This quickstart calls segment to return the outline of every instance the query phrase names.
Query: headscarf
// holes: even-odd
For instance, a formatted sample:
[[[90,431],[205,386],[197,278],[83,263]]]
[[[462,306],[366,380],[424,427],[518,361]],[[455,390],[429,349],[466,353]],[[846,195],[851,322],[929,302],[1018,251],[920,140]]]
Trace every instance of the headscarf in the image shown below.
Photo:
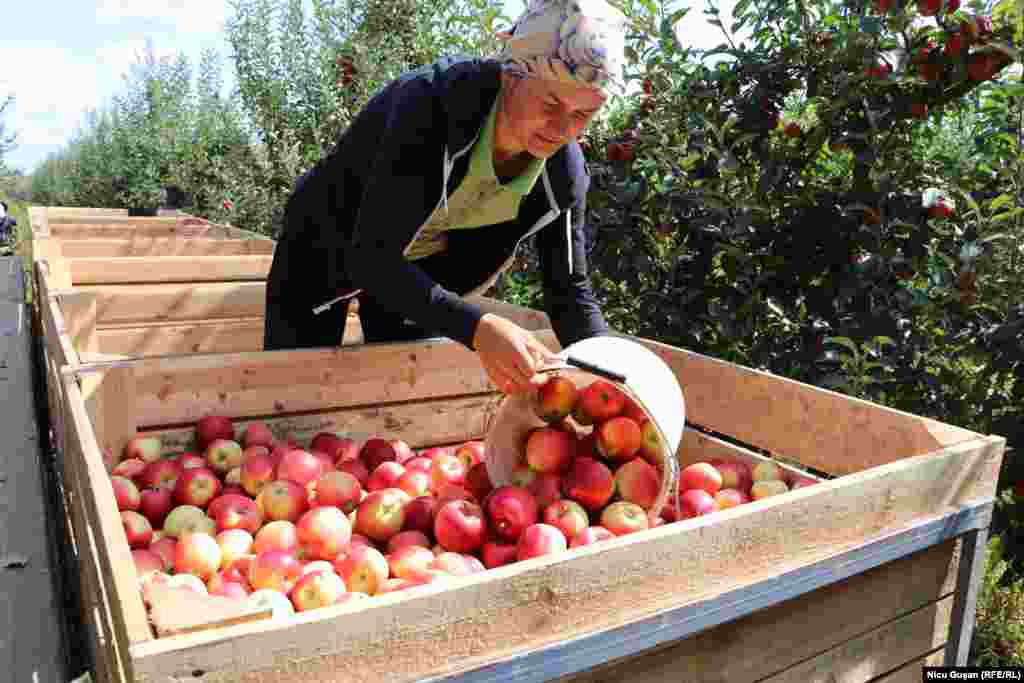
[[[621,12],[603,0],[529,0],[528,6],[509,31],[498,35],[506,43],[496,56],[506,70],[521,76],[533,76],[554,80],[575,82],[607,92],[624,90],[623,73],[625,38],[627,19]]]

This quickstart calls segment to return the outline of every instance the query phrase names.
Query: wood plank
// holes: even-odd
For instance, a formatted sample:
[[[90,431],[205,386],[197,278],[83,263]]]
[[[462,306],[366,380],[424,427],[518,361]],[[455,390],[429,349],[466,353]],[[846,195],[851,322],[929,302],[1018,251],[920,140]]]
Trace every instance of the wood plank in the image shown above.
[[[47,237],[51,236],[49,228],[49,219],[46,211],[40,207],[31,206],[28,210],[31,232],[34,238],[39,237]]]
[[[50,210],[47,214],[52,228],[61,228],[68,229],[80,226],[113,226],[117,227],[124,226],[166,226],[175,227],[181,223],[183,217],[175,216],[139,216],[100,214],[86,214],[82,213],[76,214],[57,212]]]
[[[59,296],[57,301],[61,309],[72,345],[78,353],[85,352],[90,353],[98,351],[97,320],[97,302],[96,297],[93,293],[78,291],[72,291]]]
[[[66,458],[79,458],[76,465],[81,467],[84,502],[89,523],[97,535],[96,548],[101,572],[109,593],[119,646],[124,650],[131,644],[147,641],[151,638],[146,612],[137,587],[134,565],[114,500],[113,489],[98,446],[95,431],[90,423],[83,398],[74,377],[64,376],[64,398],[69,449]]]
[[[37,237],[31,240],[32,261],[46,260],[52,262],[63,258],[63,253],[62,242],[56,238],[48,237]]]
[[[74,258],[166,256],[260,255],[273,253],[276,244],[268,239],[225,239],[170,237],[144,237],[136,239],[94,239],[66,240],[59,242],[64,258]]]
[[[933,641],[943,642],[949,625],[949,604],[956,581],[959,540],[953,539],[743,618],[719,626],[636,657],[617,660],[586,673],[561,679],[582,683],[655,683],[672,680],[706,683],[757,681],[771,682],[820,680],[814,676],[833,670],[839,676],[844,662],[868,659],[870,675],[838,677],[835,683],[866,680],[935,647]],[[878,633],[906,635],[907,641],[879,648]],[[934,612],[939,604],[945,605],[940,614]],[[917,615],[908,623],[908,615]]]
[[[149,613],[158,637],[165,637],[225,627],[237,624],[254,622],[271,618],[274,611],[269,607],[261,608],[254,607],[241,600],[213,595],[201,595],[187,588],[173,588],[154,583],[150,589]]]
[[[339,433],[357,439],[383,435],[389,438],[400,438],[415,449],[476,439],[484,432],[487,415],[495,400],[495,395],[485,394],[459,398],[391,404],[271,418],[266,420],[248,419],[234,421],[238,435],[250,423],[259,421],[267,425],[279,440],[293,439],[307,445],[316,434],[323,431]],[[145,430],[141,432],[161,437],[165,455],[196,449],[194,427]]]
[[[921,683],[923,679],[923,668],[926,666],[931,667],[943,665],[943,650],[938,650],[925,657],[906,664],[898,669],[888,673],[884,676],[875,679],[870,683]]]
[[[77,353],[68,334],[66,325],[56,297],[51,287],[51,280],[47,273],[48,262],[36,262],[37,280],[39,292],[39,306],[45,341],[54,363],[58,369],[67,365],[76,365],[78,361]]]
[[[424,586],[383,596],[355,609],[331,608],[278,629],[252,625],[233,627],[216,634],[188,634],[174,645],[157,641],[134,647],[135,668],[143,681],[170,679],[200,669],[207,681],[282,681],[300,675],[306,682],[370,680],[386,670],[392,682],[410,681],[507,657],[658,614],[674,607],[696,602],[830,558],[842,550],[861,547],[875,535],[929,516],[953,512],[966,501],[991,499],[1001,459],[1001,439],[987,438],[723,511],[580,548],[558,557],[537,558],[487,572],[444,586]]]
[[[265,282],[219,282],[195,284],[84,285],[75,288],[79,291],[91,292],[96,295],[100,325],[121,324],[141,322],[176,321],[221,318],[234,318],[263,317],[265,313]]]
[[[136,434],[134,411],[135,394],[134,375],[129,368],[114,368],[103,373],[86,373],[81,378],[81,393],[86,406],[102,457],[106,472],[110,473],[119,461],[126,445]]]
[[[690,428],[685,428],[676,459],[680,464],[680,469],[696,462],[705,462],[718,459],[743,462],[752,467],[764,462],[773,461],[783,472],[786,479],[791,483],[798,481],[812,483],[823,479],[792,465],[752,452]]]
[[[259,351],[263,347],[264,335],[264,324],[261,318],[247,320],[207,322],[203,324],[194,322],[188,323],[107,328],[103,328],[98,331],[100,350],[104,353],[135,357],[145,357],[197,353],[227,353]]]
[[[187,256],[87,258],[66,259],[73,284],[119,284],[142,283],[196,282],[266,280],[273,257],[266,255],[250,255],[246,256]]]
[[[207,223],[203,221],[182,221],[180,226],[139,226],[126,222],[108,225],[88,225],[56,224],[51,227],[51,235],[63,241],[106,239],[191,238],[240,239],[250,237],[254,234],[233,227]]]

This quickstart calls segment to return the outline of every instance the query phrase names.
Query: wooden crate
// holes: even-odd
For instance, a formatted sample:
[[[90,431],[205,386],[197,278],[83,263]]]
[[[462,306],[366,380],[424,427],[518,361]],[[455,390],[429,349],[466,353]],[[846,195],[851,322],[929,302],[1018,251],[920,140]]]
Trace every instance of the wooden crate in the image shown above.
[[[449,585],[422,586],[348,606],[317,610],[282,621],[263,618],[232,625],[191,623],[192,632],[156,637],[139,594],[106,472],[128,439],[136,433],[160,433],[171,452],[189,445],[194,421],[209,411],[268,422],[279,435],[305,440],[321,430],[395,435],[417,448],[482,437],[496,394],[473,353],[449,340],[364,345],[334,349],[171,356],[74,365],[67,338],[50,321],[46,336],[64,391],[56,421],[75,503],[72,522],[99,602],[92,615],[101,636],[94,645],[100,681],[352,681],[489,680],[886,681],[911,680],[925,663],[964,661],[1004,438],[975,433],[647,340],[640,340],[668,363],[684,388],[689,422],[678,456],[683,462],[714,456],[756,460],[764,453],[827,475],[829,480],[740,507],[479,574]],[[518,320],[558,349],[542,313],[524,310]],[[512,318],[518,309],[501,304],[501,311]]]

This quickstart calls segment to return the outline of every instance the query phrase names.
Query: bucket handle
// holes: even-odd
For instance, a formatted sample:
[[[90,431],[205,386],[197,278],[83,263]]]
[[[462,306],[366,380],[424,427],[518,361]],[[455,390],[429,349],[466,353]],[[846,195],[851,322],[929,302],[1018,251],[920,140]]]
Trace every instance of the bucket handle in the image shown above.
[[[565,360],[563,364],[546,366],[539,371],[544,372],[553,371],[570,366],[583,370],[612,381],[622,384],[626,383],[626,375],[614,371],[601,366],[570,355]]]

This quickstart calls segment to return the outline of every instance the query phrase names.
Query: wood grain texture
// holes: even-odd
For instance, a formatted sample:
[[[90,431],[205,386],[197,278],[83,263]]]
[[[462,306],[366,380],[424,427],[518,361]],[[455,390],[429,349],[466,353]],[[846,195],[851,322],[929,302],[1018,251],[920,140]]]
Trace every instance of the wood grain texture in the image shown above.
[[[88,292],[96,295],[99,325],[124,324],[139,322],[184,321],[202,319],[263,317],[265,310],[265,284],[261,282],[224,282],[220,283],[186,284],[96,285],[84,285],[76,287],[76,291]]]
[[[890,672],[885,675],[873,680],[871,683],[921,683],[923,679],[922,673],[925,666],[931,667],[938,666],[943,666],[944,660],[944,654],[941,649],[917,660],[908,663],[895,670]]]
[[[706,516],[611,540],[605,545],[579,548],[556,558],[539,558],[482,574],[446,588],[427,586],[371,601],[355,618],[348,609],[329,610],[277,629],[270,625],[233,627],[216,634],[185,636],[177,644],[156,642],[139,645],[133,650],[140,681],[173,680],[189,671],[203,670],[205,681],[283,681],[299,675],[306,681],[355,681],[376,678],[387,671],[386,681],[405,681],[507,657],[580,634],[620,625],[674,606],[699,605],[698,601],[860,545],[875,534],[955,509],[958,504],[991,496],[1001,457],[1000,444],[995,439],[955,446],[927,457],[911,459]]]
[[[167,283],[177,282],[261,281],[266,279],[273,257],[268,255],[248,255],[244,256],[181,256],[86,258],[66,259],[73,285],[88,284]]]
[[[241,600],[213,595],[201,595],[188,588],[173,588],[154,583],[149,589],[148,593],[150,618],[158,637],[165,637],[224,627],[241,623],[248,623],[270,618],[272,614],[271,608],[255,608]]]
[[[60,242],[62,258],[135,257],[180,256],[211,256],[250,255],[273,254],[275,243],[268,239],[225,239],[182,237],[139,237],[134,239],[69,239]]]

